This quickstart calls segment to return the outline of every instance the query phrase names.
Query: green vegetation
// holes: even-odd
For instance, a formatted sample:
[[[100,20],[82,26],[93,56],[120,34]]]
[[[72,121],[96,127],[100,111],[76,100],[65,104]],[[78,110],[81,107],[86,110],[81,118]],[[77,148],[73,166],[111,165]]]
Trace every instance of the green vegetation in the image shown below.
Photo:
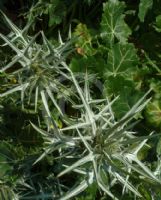
[[[161,200],[161,164],[160,160],[161,152],[161,82],[160,78],[161,72],[160,59],[161,39],[161,4],[159,0],[142,0],[138,1],[114,0],[44,0],[16,1],[2,0],[0,4],[1,11],[0,40],[0,123],[0,199],[9,200],[66,200],[70,199],[77,200],[134,200]]]

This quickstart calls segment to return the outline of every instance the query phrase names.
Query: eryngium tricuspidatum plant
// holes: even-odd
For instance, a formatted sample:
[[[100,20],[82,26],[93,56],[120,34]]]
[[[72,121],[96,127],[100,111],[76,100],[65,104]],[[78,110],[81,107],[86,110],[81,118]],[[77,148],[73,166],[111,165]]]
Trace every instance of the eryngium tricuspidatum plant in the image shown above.
[[[123,118],[116,122],[112,109],[112,105],[117,99],[117,98],[110,102],[109,102],[108,98],[104,99],[92,99],[88,82],[88,77],[86,73],[84,90],[82,90],[72,71],[68,67],[65,63],[62,63],[71,75],[73,83],[77,92],[77,95],[82,102],[78,105],[74,105],[74,108],[79,110],[81,113],[77,119],[72,124],[66,120],[64,128],[55,130],[55,132],[59,133],[59,138],[51,134],[40,129],[33,124],[32,125],[37,131],[43,135],[44,139],[47,143],[47,147],[44,149],[44,153],[34,162],[37,163],[48,154],[59,151],[59,155],[56,159],[60,160],[60,166],[57,174],[60,184],[69,172],[71,178],[75,176],[79,177],[77,181],[73,184],[72,190],[71,188],[65,193],[63,189],[69,185],[62,185],[62,196],[59,200],[66,200],[77,195],[95,183],[97,185],[97,189],[102,191],[108,195],[113,199],[119,199],[111,192],[111,188],[118,184],[118,183],[122,185],[122,194],[130,191],[136,196],[141,197],[141,195],[137,189],[132,183],[131,179],[137,178],[141,181],[146,181],[160,184],[161,182],[145,164],[139,160],[138,155],[139,152],[147,142],[148,138],[153,137],[152,134],[149,136],[145,136],[137,137],[136,133],[131,130],[135,124],[135,123],[131,121],[137,113],[141,111],[148,102],[146,99],[148,93],[139,100],[128,112]]]
[[[67,72],[62,64],[71,51],[71,41],[64,43],[59,33],[59,45],[55,47],[48,41],[43,32],[38,33],[32,37],[27,34],[30,24],[27,24],[23,30],[21,30],[7,18],[7,16],[2,13],[3,16],[7,24],[11,30],[10,34],[6,36],[0,33],[0,38],[5,42],[1,45],[5,47],[7,46],[11,48],[12,55],[12,59],[0,69],[0,73],[5,76],[10,80],[14,80],[14,84],[8,84],[2,85],[3,91],[0,95],[2,97],[17,91],[21,91],[21,97],[22,109],[26,103],[34,105],[36,113],[38,107],[42,102],[48,117],[50,114],[48,107],[48,98],[52,102],[58,111],[61,116],[62,112],[56,101],[56,96],[59,91],[59,98],[69,98],[71,90],[63,85],[61,81],[63,79],[69,80],[71,76],[67,76]],[[37,40],[41,41],[38,44]],[[69,38],[70,36],[70,30],[69,32]]]
[[[12,61],[1,69],[1,73],[5,73],[9,69],[14,68],[15,64],[21,66],[14,70],[8,75],[16,79],[16,84],[14,88],[7,89],[1,96],[2,97],[17,91],[21,90],[21,98],[22,106],[27,99],[30,105],[31,103],[30,99],[34,101],[35,109],[36,112],[39,102],[43,103],[45,110],[53,125],[48,131],[41,129],[32,123],[32,125],[42,136],[44,140],[44,153],[32,163],[36,164],[45,158],[52,158],[52,173],[47,182],[51,179],[55,185],[51,188],[56,190],[45,194],[46,188],[46,184],[40,183],[41,193],[33,197],[32,192],[34,191],[32,181],[35,178],[29,176],[32,191],[22,195],[22,199],[30,199],[37,198],[66,200],[78,195],[94,184],[98,187],[96,188],[112,198],[117,200],[111,189],[117,184],[122,185],[122,194],[130,191],[135,195],[140,197],[141,195],[137,189],[133,184],[133,179],[137,178],[141,181],[146,181],[151,183],[160,184],[160,182],[150,169],[146,167],[144,163],[139,160],[138,155],[139,151],[146,145],[147,139],[154,136],[138,137],[132,130],[135,123],[131,122],[135,115],[142,110],[149,100],[146,100],[147,94],[136,103],[122,119],[116,120],[112,109],[112,105],[117,99],[117,98],[110,102],[108,98],[102,99],[93,99],[89,82],[89,78],[87,74],[85,75],[84,86],[83,90],[76,77],[65,62],[66,52],[68,52],[68,44],[62,42],[60,37],[60,46],[54,47],[46,38],[43,32],[39,33],[33,37],[27,35],[28,24],[23,30],[18,29],[5,15],[4,17],[13,32],[7,36],[0,34],[0,36],[6,43],[2,45],[8,45],[13,51],[14,55]],[[55,93],[59,94],[63,93],[65,97],[64,91],[69,91],[68,86],[62,84],[59,80],[60,74],[71,83],[73,90],[70,90],[70,98],[68,104],[71,108],[75,109],[75,113],[79,114],[74,118],[68,114],[64,115],[58,105]],[[62,116],[63,126],[62,128],[55,126],[54,120],[50,109],[55,106]],[[74,177],[73,187],[64,180]],[[38,34],[42,36],[42,44],[38,44],[36,41]],[[49,104],[47,98],[48,96],[53,103],[52,107]]]

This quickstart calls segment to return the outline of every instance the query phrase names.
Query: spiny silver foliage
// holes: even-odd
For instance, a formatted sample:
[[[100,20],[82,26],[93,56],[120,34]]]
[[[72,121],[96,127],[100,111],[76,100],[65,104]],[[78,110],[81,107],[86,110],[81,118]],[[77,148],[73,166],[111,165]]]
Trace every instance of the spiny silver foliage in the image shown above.
[[[44,150],[44,153],[37,159],[35,163],[39,162],[46,155],[58,150],[62,159],[67,160],[76,160],[69,165],[65,164],[61,165],[65,168],[56,176],[60,179],[68,173],[79,174],[82,178],[78,185],[61,197],[60,200],[66,200],[80,193],[85,190],[91,185],[95,183],[97,184],[98,188],[114,199],[117,199],[110,190],[115,184],[120,183],[123,187],[123,193],[130,191],[139,197],[141,195],[130,180],[134,175],[134,177],[138,174],[142,180],[149,180],[160,184],[160,180],[154,175],[152,171],[145,166],[138,158],[138,154],[149,138],[153,137],[153,135],[143,137],[137,137],[135,132],[131,131],[131,130],[135,124],[131,122],[135,115],[143,109],[150,99],[146,99],[148,93],[139,100],[129,111],[123,118],[118,121],[115,118],[112,109],[112,105],[117,99],[117,98],[110,102],[108,98],[102,99],[93,99],[90,93],[90,89],[88,81],[88,75],[85,76],[85,84],[83,90],[72,72],[65,63],[62,63],[71,75],[72,80],[80,100],[81,103],[73,106],[81,112],[80,116],[72,124],[67,122],[64,128],[57,128],[59,133],[59,137],[50,134],[40,129],[34,125],[33,126],[38,132],[42,134],[48,145]],[[79,151],[79,155],[75,153]]]
[[[80,83],[73,72],[70,69],[66,63],[65,58],[71,49],[69,47],[71,42],[64,43],[59,33],[59,38],[60,45],[56,48],[48,41],[43,32],[38,33],[33,37],[27,35],[28,25],[22,30],[18,28],[4,15],[5,19],[12,31],[8,36],[0,35],[4,41],[4,45],[8,45],[14,53],[13,59],[0,70],[1,73],[4,73],[18,63],[21,66],[10,74],[18,80],[15,87],[8,90],[0,95],[2,97],[17,91],[21,91],[21,101],[23,106],[27,98],[29,103],[34,99],[35,112],[42,101],[47,116],[50,120],[48,131],[42,129],[31,123],[34,128],[41,134],[44,140],[44,153],[33,163],[35,164],[51,153],[57,152],[55,158],[59,164],[60,168],[56,173],[56,179],[59,183],[63,177],[69,173],[74,175],[78,174],[80,178],[75,186],[67,192],[63,190],[69,186],[59,184],[59,190],[62,195],[59,199],[64,200],[70,199],[85,190],[94,183],[98,188],[115,200],[118,200],[110,190],[117,182],[123,186],[122,193],[130,191],[136,195],[141,196],[136,187],[132,184],[131,177],[135,178],[138,174],[141,180],[154,182],[159,184],[161,183],[150,169],[138,158],[138,154],[149,138],[153,137],[153,135],[142,137],[137,137],[136,133],[131,130],[136,123],[131,122],[135,115],[142,110],[149,100],[146,100],[147,94],[140,99],[120,120],[116,120],[112,109],[112,105],[117,99],[111,101],[107,98],[101,99],[93,99],[90,86],[88,73],[85,74],[84,85],[82,90],[82,82]],[[77,117],[73,118],[67,114],[64,115],[57,102],[56,94],[63,94],[66,98],[71,107],[75,109],[75,113],[79,113]],[[51,113],[51,107],[48,102],[48,97],[58,111],[64,124],[62,128],[57,126]],[[61,83],[59,79],[60,75],[70,82],[72,89]],[[42,45],[36,42],[38,36],[42,36]],[[53,194],[53,198],[56,198]]]

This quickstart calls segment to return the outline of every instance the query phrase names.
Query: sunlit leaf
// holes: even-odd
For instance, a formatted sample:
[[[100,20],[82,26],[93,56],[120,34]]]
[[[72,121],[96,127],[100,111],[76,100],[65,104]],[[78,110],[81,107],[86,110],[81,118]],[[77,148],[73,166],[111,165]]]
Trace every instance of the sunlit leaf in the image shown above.
[[[104,3],[103,8],[103,12],[101,24],[102,33],[101,34],[103,38],[107,38],[107,42],[108,40],[110,44],[114,43],[114,39],[116,38],[120,43],[125,44],[128,38],[131,33],[131,31],[127,24],[125,23],[124,19],[124,15],[125,3],[117,0],[110,0],[106,3]]]
[[[144,22],[145,17],[149,9],[151,9],[153,4],[153,0],[140,0],[139,9],[139,11],[138,16],[141,22]]]
[[[136,52],[136,51],[133,45],[131,44],[122,45],[118,43],[113,46],[109,52],[108,58],[107,71],[107,75],[111,75],[115,76],[118,75],[122,75],[126,76],[127,74],[129,77],[129,73],[135,70],[136,70],[136,66],[138,62],[138,58]]]

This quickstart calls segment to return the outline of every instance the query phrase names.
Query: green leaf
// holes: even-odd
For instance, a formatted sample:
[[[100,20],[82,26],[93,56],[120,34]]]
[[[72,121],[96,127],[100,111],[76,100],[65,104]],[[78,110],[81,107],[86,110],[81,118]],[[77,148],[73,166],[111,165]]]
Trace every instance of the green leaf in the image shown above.
[[[151,9],[153,4],[153,0],[140,0],[139,9],[139,11],[138,16],[141,22],[144,22],[145,17],[149,9]]]
[[[127,24],[126,24],[124,20],[124,16],[123,11],[124,13],[125,4],[124,2],[120,2],[117,0],[109,0],[108,2],[103,5],[103,10],[104,12],[102,16],[101,27],[102,31],[101,35],[106,38],[111,45],[113,43],[115,38],[121,43],[125,44],[127,40],[129,35],[131,34],[131,31]]]
[[[154,27],[157,32],[161,32],[161,15],[158,15],[156,18],[155,26]]]
[[[161,28],[161,15],[158,15],[156,18],[156,23],[157,27]]]
[[[84,193],[86,194],[81,196],[77,198],[75,199],[77,200],[82,200],[86,199],[87,200],[92,200],[90,199],[95,200],[96,200],[97,196],[97,185],[95,181],[93,184],[92,182],[91,186],[90,184]]]
[[[121,94],[119,93],[124,90],[126,91],[130,89],[130,90],[134,89],[134,83],[131,78],[131,80],[125,79],[125,77],[121,76],[120,76],[119,75],[115,77],[114,76],[110,76],[106,79],[105,86],[106,90],[108,94],[108,96],[113,95],[117,96]]]
[[[66,12],[66,8],[65,4],[58,0],[54,1],[56,0],[52,1],[49,5],[48,9],[49,15],[49,27],[59,24],[60,24],[65,16]]]
[[[155,127],[161,127],[161,107],[160,100],[154,100],[153,102],[149,103],[148,107],[147,105],[146,113],[146,117],[148,122]]]
[[[77,72],[85,72],[87,69],[90,74],[90,72],[93,73],[97,73],[101,76],[105,75],[104,74],[104,72],[106,68],[106,63],[104,59],[100,57],[96,56],[90,56],[86,57],[76,58],[73,57],[70,64],[70,69],[71,67],[72,71]]]
[[[76,28],[74,34],[74,35],[79,37],[77,41],[76,42],[75,46],[76,46],[77,53],[83,56],[91,56],[95,54],[95,50],[92,46],[92,37],[90,33],[90,32],[85,24],[79,23]]]
[[[118,75],[116,76],[111,76],[107,77],[105,84],[105,94],[107,91],[107,96],[119,96],[119,98],[114,103],[112,106],[114,112],[116,117],[119,118],[120,118],[127,113],[132,106],[133,105],[135,104],[142,95],[143,94],[139,91],[135,89],[135,85],[133,80],[130,76],[127,78],[123,76]]]
[[[129,90],[129,88],[126,88],[128,89],[120,92],[121,94],[119,100],[115,102],[113,106],[113,110],[115,114],[116,117],[120,118],[126,114],[130,109],[135,102],[139,99],[141,94],[140,93],[133,90]],[[140,117],[138,113],[137,117]]]
[[[116,44],[115,44],[109,52],[108,58],[107,75],[114,75],[112,76],[120,75],[129,76],[129,72],[136,70],[137,69],[133,67],[136,66],[138,62],[138,59],[134,45],[130,44],[123,45],[118,43]]]

